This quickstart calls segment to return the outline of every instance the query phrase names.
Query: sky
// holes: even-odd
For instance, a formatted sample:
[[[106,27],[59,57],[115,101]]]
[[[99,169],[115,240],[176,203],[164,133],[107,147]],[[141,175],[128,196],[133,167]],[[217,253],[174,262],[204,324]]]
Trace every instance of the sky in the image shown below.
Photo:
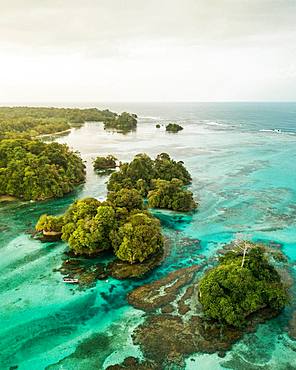
[[[0,104],[10,103],[19,104],[29,102],[57,102],[166,101],[296,101],[296,0],[56,0],[0,0]]]

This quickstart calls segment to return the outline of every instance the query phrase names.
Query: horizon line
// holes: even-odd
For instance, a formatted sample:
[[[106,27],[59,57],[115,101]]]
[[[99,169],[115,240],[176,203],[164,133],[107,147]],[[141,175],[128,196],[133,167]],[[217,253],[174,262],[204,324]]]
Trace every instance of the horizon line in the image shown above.
[[[22,102],[14,101],[0,102],[0,107],[20,107],[38,105],[40,104],[50,106],[56,105],[77,104],[90,104],[94,105],[105,104],[191,104],[209,104],[243,103],[276,103],[280,104],[287,103],[296,103],[296,100],[230,100],[221,100],[205,101],[199,100],[177,101],[151,101],[147,100],[135,101],[130,100],[124,101],[115,100],[115,101],[109,100],[111,101],[74,101],[76,100],[68,101],[44,101],[46,100],[39,101],[35,101],[31,100]]]

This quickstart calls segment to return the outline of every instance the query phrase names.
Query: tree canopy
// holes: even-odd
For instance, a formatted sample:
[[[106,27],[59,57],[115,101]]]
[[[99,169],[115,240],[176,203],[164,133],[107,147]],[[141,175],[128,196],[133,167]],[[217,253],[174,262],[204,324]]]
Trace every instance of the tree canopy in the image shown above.
[[[151,255],[156,253],[163,245],[163,241],[160,229],[160,224],[158,220],[150,215],[143,213],[136,213],[131,216],[124,225],[120,227],[116,238],[113,238],[113,246],[115,246],[115,254],[120,259],[132,263],[139,261],[142,262]]]
[[[117,158],[112,155],[109,155],[105,157],[99,156],[96,158],[93,164],[95,170],[100,171],[104,171],[117,168],[116,167],[116,162]]]
[[[137,125],[137,117],[135,114],[131,114],[126,112],[124,112],[119,115],[114,116],[104,120],[104,125],[105,129],[114,129],[118,131],[123,133],[131,131],[136,129]]]
[[[178,210],[190,210],[194,208],[195,204],[192,198],[192,193],[184,189],[184,183],[188,184],[191,180],[190,175],[181,162],[175,162],[165,153],[161,153],[154,161],[146,154],[137,154],[130,163],[125,163],[120,166],[120,170],[111,175],[107,185],[108,193],[106,201],[101,202],[92,197],[78,200],[73,203],[59,220],[63,221],[61,238],[69,244],[69,248],[76,254],[86,254],[91,256],[108,249],[112,250],[118,258],[129,263],[142,262],[151,255],[159,251],[164,246],[159,221],[147,211],[144,202],[144,196],[148,195],[148,200],[153,206]],[[36,226],[38,231],[55,225],[54,219],[48,219],[49,215],[41,216]],[[175,173],[180,179],[172,178]],[[166,201],[160,200],[156,200],[161,196]]]
[[[96,108],[89,108],[85,109],[71,108],[36,107],[0,107],[0,139],[7,138],[30,138],[45,134],[49,134],[64,131],[69,129],[73,126],[89,121],[103,122],[106,128],[113,127],[122,131],[128,131],[136,128],[137,122],[136,115],[124,112],[120,115],[108,110],[100,110]]]
[[[143,209],[143,199],[139,192],[135,189],[131,189],[123,188],[116,192],[109,192],[107,198],[107,200],[111,202],[116,208],[125,208],[129,211],[136,209],[140,210]]]
[[[64,144],[53,143],[47,144],[36,140],[18,139],[5,139],[0,141],[0,194],[14,196],[21,199],[28,200],[41,200],[56,197],[60,197],[73,190],[75,186],[85,180],[85,167],[81,158]]]
[[[123,189],[117,193],[112,193],[106,202],[100,202],[94,198],[87,198],[76,201],[70,206],[63,216],[52,216],[42,215],[36,225],[36,231],[62,231],[61,239],[68,243],[70,249],[76,254],[93,256],[105,250],[112,249],[118,258],[131,263],[138,261],[142,262],[150,256],[162,248],[163,243],[159,221],[152,216],[148,211],[142,210],[143,206],[143,199],[135,189]]]
[[[184,166],[182,162],[177,162],[170,158],[170,156],[166,153],[162,153],[157,156],[155,160],[151,159],[146,153],[142,154],[137,154],[131,162],[122,164],[119,171],[112,174],[108,182],[107,187],[109,191],[117,191],[123,188],[136,188],[143,196],[147,196],[148,192],[152,189],[152,180],[159,179],[170,181],[174,178],[176,178],[182,181],[184,186],[190,184],[191,180],[191,176]]]
[[[196,202],[193,199],[193,194],[189,191],[183,188],[183,182],[178,179],[173,179],[169,181],[158,179],[152,180],[152,184],[153,190],[149,191],[148,196],[148,206],[154,208],[159,208],[170,209],[176,211],[189,211],[194,210],[197,206]]]
[[[244,255],[240,249],[227,252],[226,255],[220,258],[218,266],[208,271],[201,280],[199,286],[199,298],[206,316],[224,323],[238,327],[246,323],[247,317],[251,314],[263,308],[267,307],[278,311],[282,309],[287,302],[288,298],[287,292],[281,281],[279,274],[271,263],[261,247],[256,245],[248,249],[248,253]]]
[[[43,214],[39,219],[35,227],[36,231],[55,232],[62,232],[62,228],[64,224],[64,220],[63,216],[54,216]]]

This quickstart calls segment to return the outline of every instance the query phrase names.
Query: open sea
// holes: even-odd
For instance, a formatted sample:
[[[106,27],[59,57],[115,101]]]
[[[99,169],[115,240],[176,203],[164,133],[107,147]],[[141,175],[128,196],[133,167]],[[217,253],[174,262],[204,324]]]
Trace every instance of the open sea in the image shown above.
[[[108,104],[76,104],[72,106],[107,108],[118,112],[125,111],[136,113],[139,117],[137,130],[126,135],[105,131],[102,124],[89,122],[66,135],[47,138],[63,143],[80,152],[87,165],[87,182],[73,193],[63,198],[44,202],[13,202],[0,204],[0,370],[16,366],[21,370],[59,369],[74,370],[104,369],[108,366],[120,362],[127,356],[141,357],[141,350],[131,342],[132,330],[143,321],[144,312],[127,305],[126,296],[139,282],[114,280],[98,281],[94,288],[80,291],[63,283],[61,273],[52,271],[60,266],[62,254],[66,247],[62,242],[47,244],[32,239],[28,233],[42,213],[60,214],[76,199],[87,196],[103,199],[106,194],[106,177],[100,177],[92,170],[92,160],[98,155],[114,154],[121,161],[131,160],[135,154],[144,152],[153,157],[162,152],[168,152],[175,160],[183,160],[193,179],[190,189],[200,205],[196,214],[180,218],[169,212],[156,212],[163,223],[163,232],[172,242],[172,250],[166,261],[146,278],[144,282],[155,280],[178,268],[189,266],[201,256],[211,257],[224,244],[242,235],[251,240],[277,243],[288,258],[294,283],[291,289],[291,303],[279,317],[259,326],[255,333],[247,334],[222,358],[215,354],[194,354],[186,360],[186,369],[211,370],[225,369],[246,370],[296,370],[296,343],[287,335],[287,325],[295,308],[296,246],[296,103],[112,103]],[[184,237],[201,239],[201,248],[188,251],[177,242]],[[185,129],[177,134],[166,134],[164,125],[169,122],[179,122]],[[95,352],[86,346],[97,345]],[[154,126],[158,123],[162,124],[160,130]],[[174,253],[183,247],[182,253]],[[98,341],[98,333],[102,334]]]

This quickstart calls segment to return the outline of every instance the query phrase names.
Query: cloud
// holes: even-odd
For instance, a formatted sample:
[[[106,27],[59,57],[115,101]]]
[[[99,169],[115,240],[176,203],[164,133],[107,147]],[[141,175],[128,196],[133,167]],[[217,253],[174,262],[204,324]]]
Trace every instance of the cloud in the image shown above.
[[[66,100],[76,99],[123,100],[236,100],[247,99],[276,100],[278,88],[288,87],[280,98],[287,99],[295,98],[295,90],[291,81],[295,80],[296,51],[294,44],[296,33],[295,13],[296,2],[287,0],[84,0],[0,0],[0,76],[1,82],[0,99],[33,100],[37,98],[47,100],[56,98]]]

